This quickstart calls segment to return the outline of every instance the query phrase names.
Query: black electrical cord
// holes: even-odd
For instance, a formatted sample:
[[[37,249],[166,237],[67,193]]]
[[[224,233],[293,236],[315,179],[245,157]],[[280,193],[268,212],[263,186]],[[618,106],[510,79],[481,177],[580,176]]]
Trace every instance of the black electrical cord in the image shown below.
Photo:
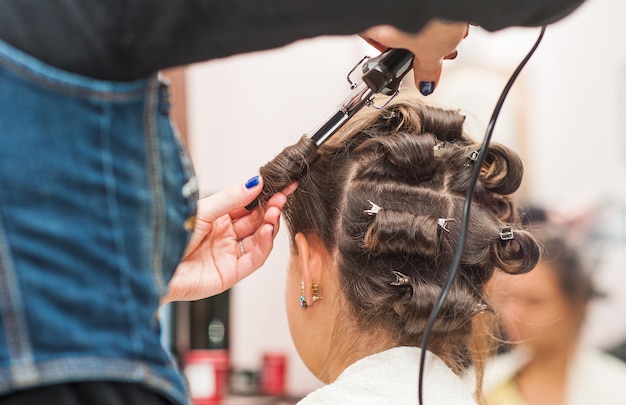
[[[418,381],[418,397],[419,405],[423,405],[423,380],[427,347],[431,338],[433,327],[453,282],[457,274],[462,257],[467,234],[470,213],[471,203],[473,199],[474,191],[486,154],[496,122],[504,102],[512,86],[520,73],[534,53],[541,41],[547,27],[542,25],[540,33],[535,43],[524,59],[520,63],[509,79],[497,102],[487,127],[485,135],[480,149],[479,154],[474,166],[467,191],[466,196],[461,223],[460,233],[458,238],[453,260],[448,271],[448,276],[436,303],[430,315],[424,333],[420,361]]]

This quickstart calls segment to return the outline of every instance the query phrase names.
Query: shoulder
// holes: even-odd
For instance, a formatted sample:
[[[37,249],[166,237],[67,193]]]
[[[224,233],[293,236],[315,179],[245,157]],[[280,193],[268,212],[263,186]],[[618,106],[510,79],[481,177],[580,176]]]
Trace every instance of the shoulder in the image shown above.
[[[579,351],[573,364],[569,371],[567,396],[569,401],[575,405],[593,403],[599,403],[607,405],[623,405],[626,397],[626,364],[612,356],[596,349],[585,348]]]
[[[401,347],[393,349],[367,357],[348,367],[336,381],[315,391],[298,403],[298,405],[333,405],[337,404],[348,405],[390,405],[417,403],[418,377],[419,360],[420,350],[416,348]],[[463,383],[440,359],[429,353],[426,364],[424,380],[424,401],[430,403],[444,403],[448,405],[475,405],[472,394]]]
[[[626,381],[626,363],[611,355],[596,349],[587,349],[580,352],[575,365],[577,373],[584,373],[586,380],[590,379],[599,383],[607,384],[611,382],[619,382],[622,386]]]

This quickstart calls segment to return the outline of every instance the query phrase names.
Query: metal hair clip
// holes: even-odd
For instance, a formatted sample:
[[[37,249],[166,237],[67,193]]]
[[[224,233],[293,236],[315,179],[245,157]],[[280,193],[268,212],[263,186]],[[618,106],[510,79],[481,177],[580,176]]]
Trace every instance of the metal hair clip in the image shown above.
[[[439,157],[443,154],[445,147],[445,142],[443,141],[439,141],[434,145],[433,150],[434,148],[434,155],[435,157]]]
[[[469,167],[473,165],[478,159],[480,151],[478,150],[474,150],[468,155],[469,162],[465,163],[464,166],[465,167]]]
[[[484,303],[480,303],[476,304],[476,313],[484,313],[486,311],[487,307],[488,306]]]
[[[499,236],[500,234],[500,239],[504,241],[514,239],[514,234],[512,229],[510,226],[506,226],[501,228],[500,231]]]
[[[396,111],[392,110],[385,111],[386,114],[383,115],[383,118],[389,120],[390,120],[396,117]]]
[[[456,220],[453,218],[438,218],[438,224],[444,231],[449,232],[451,231],[446,227],[449,222],[452,222]]]
[[[390,283],[391,284],[389,285],[398,286],[409,284],[409,277],[406,275],[397,271],[392,271],[392,273],[396,276],[396,280]]]
[[[372,215],[376,215],[382,208],[370,200],[367,201],[371,204],[371,208],[368,209],[363,211],[365,213],[371,216]]]

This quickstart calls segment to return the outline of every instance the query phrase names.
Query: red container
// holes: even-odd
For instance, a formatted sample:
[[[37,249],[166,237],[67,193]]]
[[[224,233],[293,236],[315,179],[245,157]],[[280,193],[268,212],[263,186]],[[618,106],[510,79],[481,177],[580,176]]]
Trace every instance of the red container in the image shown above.
[[[194,405],[214,405],[219,404],[224,397],[227,390],[228,362],[228,352],[225,350],[190,350],[185,354],[184,368],[184,372],[188,385],[191,397]]]
[[[285,394],[286,380],[286,355],[283,353],[265,353],[262,358],[261,387],[262,392],[267,395],[277,396],[281,396]]]

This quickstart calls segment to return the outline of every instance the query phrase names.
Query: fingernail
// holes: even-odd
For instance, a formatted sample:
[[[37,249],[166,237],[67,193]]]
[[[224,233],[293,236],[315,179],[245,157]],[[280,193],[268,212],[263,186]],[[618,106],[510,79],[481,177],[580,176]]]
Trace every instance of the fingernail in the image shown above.
[[[258,199],[253,200],[251,203],[244,207],[249,211],[251,211],[258,206]]]
[[[419,90],[422,95],[427,96],[433,93],[435,87],[435,83],[431,81],[427,82],[420,82],[419,85]]]
[[[251,189],[257,186],[260,182],[260,178],[258,175],[249,179],[245,184],[245,188],[247,189]]]
[[[450,54],[445,57],[445,59],[449,60],[453,60],[457,58],[458,54],[458,53],[457,49]]]

